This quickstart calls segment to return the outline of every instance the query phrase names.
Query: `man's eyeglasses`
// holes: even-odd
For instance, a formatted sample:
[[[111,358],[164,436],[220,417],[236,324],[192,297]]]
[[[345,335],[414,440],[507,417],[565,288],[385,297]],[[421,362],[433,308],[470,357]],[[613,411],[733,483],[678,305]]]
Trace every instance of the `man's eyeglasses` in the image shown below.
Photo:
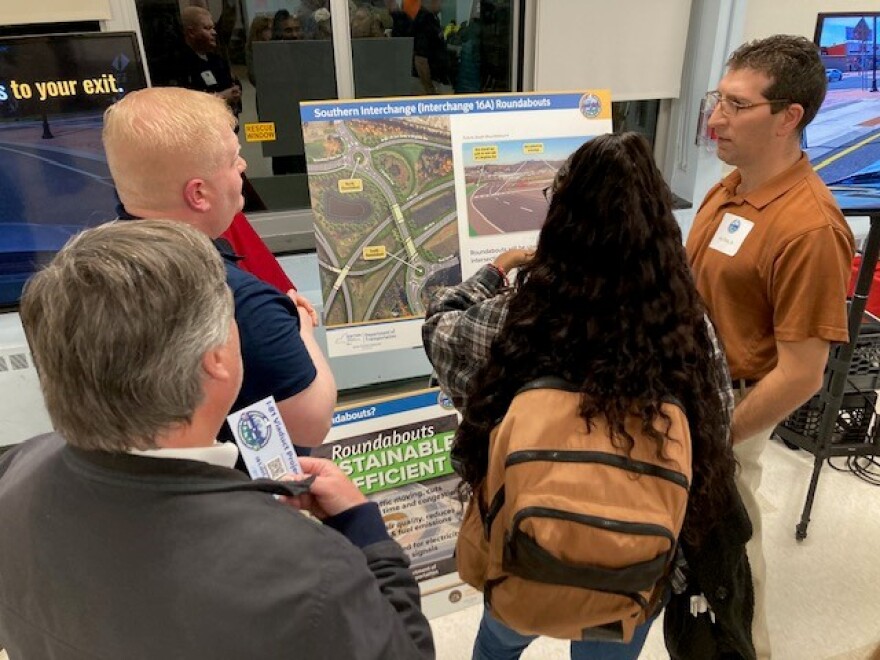
[[[738,101],[722,96],[720,92],[716,91],[711,91],[706,94],[705,98],[706,110],[711,113],[719,105],[722,114],[727,117],[731,117],[736,116],[738,112],[765,105],[788,104],[793,102],[787,99],[775,99],[759,102]]]

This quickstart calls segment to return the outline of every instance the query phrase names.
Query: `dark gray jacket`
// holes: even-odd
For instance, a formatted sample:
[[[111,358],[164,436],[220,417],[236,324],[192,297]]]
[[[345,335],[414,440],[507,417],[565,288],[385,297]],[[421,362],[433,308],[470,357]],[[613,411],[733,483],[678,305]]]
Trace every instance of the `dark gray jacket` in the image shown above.
[[[14,660],[179,658],[194,659],[397,659],[434,657],[430,628],[419,608],[419,592],[401,548],[386,535],[376,505],[363,505],[330,521],[340,532],[310,520],[262,491],[284,492],[273,482],[252,482],[242,473],[199,462],[81,451],[69,447],[54,433],[27,442],[0,457],[0,641]],[[366,543],[360,550],[346,536]]]
[[[688,585],[684,593],[673,595],[665,610],[664,631],[666,646],[672,660],[755,660],[756,656],[752,640],[751,629],[754,607],[754,593],[750,568],[746,552],[746,544],[752,535],[752,526],[742,500],[731,484],[732,495],[729,510],[706,536],[699,548],[692,547],[682,540],[682,550],[688,565],[686,574]],[[704,594],[716,616],[714,621],[706,614],[692,616],[689,610],[690,596]]]

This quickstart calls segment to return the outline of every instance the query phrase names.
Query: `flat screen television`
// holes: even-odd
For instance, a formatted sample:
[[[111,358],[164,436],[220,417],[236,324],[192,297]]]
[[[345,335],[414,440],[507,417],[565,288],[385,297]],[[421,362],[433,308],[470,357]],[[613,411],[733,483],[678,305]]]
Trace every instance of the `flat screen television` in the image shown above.
[[[53,256],[69,237],[84,228],[114,218],[117,200],[101,142],[102,115],[105,109],[129,91],[146,87],[144,70],[134,32],[70,34],[0,39],[0,309],[17,305],[25,280]]]
[[[814,39],[825,67],[828,90],[825,100],[817,116],[807,128],[804,135],[805,149],[818,174],[829,187],[844,211],[880,209],[880,92],[878,86],[880,59],[877,34],[879,12],[850,12],[846,13],[823,13],[818,15]]]

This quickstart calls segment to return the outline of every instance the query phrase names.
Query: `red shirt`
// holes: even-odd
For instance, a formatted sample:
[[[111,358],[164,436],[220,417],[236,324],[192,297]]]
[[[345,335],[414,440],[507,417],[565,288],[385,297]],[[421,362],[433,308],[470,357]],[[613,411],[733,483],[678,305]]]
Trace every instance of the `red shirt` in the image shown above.
[[[297,290],[295,286],[287,276],[274,256],[253,228],[242,211],[235,215],[230,227],[219,237],[230,243],[234,253],[242,258],[236,263],[238,267],[252,274],[259,279],[275,287],[284,294],[291,289]]]

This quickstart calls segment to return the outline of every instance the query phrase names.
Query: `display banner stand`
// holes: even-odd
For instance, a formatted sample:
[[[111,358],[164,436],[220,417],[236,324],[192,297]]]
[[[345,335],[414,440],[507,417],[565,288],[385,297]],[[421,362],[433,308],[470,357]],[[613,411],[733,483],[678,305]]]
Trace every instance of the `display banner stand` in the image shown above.
[[[459,419],[450,399],[436,387],[339,407],[324,444],[313,451],[312,455],[331,459],[344,471],[370,500],[378,504],[389,532],[410,557],[412,570],[419,583],[422,594],[422,609],[430,619],[482,602],[482,594],[460,581],[455,566],[454,551],[464,508],[456,491],[460,480],[451,467],[450,451]]]

